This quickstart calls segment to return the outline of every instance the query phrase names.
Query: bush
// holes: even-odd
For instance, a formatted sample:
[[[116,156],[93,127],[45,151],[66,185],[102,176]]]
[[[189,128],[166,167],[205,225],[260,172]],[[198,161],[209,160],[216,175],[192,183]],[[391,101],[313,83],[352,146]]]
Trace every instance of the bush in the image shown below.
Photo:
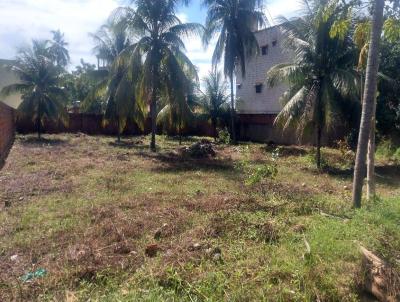
[[[395,152],[393,156],[393,158],[396,162],[400,163],[400,146]]]
[[[351,147],[346,140],[338,140],[337,142],[336,140],[336,145],[340,153],[340,162],[344,165],[348,166],[352,166],[354,163],[355,158],[355,154],[352,150]]]
[[[231,137],[229,132],[227,128],[225,128],[220,130],[219,129],[218,136],[218,142],[223,144],[227,144],[227,145],[231,143]]]
[[[383,139],[378,146],[376,152],[377,156],[381,157],[388,160],[399,161],[400,161],[400,147],[396,146],[391,139]]]
[[[277,160],[279,157],[279,149],[277,148],[272,152],[271,163],[267,164],[259,165],[252,165],[249,159],[249,154],[247,154],[246,159],[239,162],[236,168],[241,170],[245,175],[245,184],[250,186],[251,185],[255,185],[263,182],[266,180],[275,178],[278,173],[278,169]],[[249,152],[248,148],[244,152]]]

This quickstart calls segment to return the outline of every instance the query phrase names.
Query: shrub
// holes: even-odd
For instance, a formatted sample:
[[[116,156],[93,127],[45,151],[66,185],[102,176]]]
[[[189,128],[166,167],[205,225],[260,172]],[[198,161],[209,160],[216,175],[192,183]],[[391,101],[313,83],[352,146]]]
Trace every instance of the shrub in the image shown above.
[[[265,180],[275,178],[278,173],[277,160],[279,157],[279,149],[275,149],[272,153],[271,163],[258,166],[252,169],[249,169],[249,173],[246,182],[247,185],[254,185],[260,183]]]
[[[400,146],[395,152],[393,156],[393,158],[396,162],[400,163]]]
[[[241,170],[245,175],[245,185],[255,185],[261,183],[266,180],[275,178],[278,173],[278,167],[277,160],[279,157],[279,147],[272,152],[271,163],[259,165],[252,165],[249,158],[249,154],[247,154],[246,159],[242,160],[237,164],[236,168]],[[249,152],[248,147],[244,152]]]
[[[231,143],[231,137],[229,132],[227,128],[225,128],[220,130],[219,129],[218,136],[218,141],[223,144],[227,144],[227,145]]]
[[[349,166],[353,165],[355,159],[355,155],[351,148],[351,147],[348,142],[349,141],[343,140],[338,140],[337,142],[336,140],[336,145],[340,153],[340,160],[343,165],[345,165]]]
[[[388,160],[399,161],[400,161],[400,147],[396,146],[391,139],[383,139],[378,146],[376,152],[377,156],[381,157]]]

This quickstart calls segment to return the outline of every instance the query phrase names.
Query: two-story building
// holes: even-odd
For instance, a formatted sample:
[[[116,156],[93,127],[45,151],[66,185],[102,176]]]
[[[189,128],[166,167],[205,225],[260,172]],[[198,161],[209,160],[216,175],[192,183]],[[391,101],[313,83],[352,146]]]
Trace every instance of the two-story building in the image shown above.
[[[282,109],[280,98],[287,88],[283,83],[270,88],[266,81],[266,76],[269,69],[278,64],[290,61],[290,53],[283,48],[284,37],[280,26],[275,26],[254,32],[260,48],[259,54],[247,59],[245,78],[239,70],[236,76],[236,88],[237,110],[240,126],[240,138],[255,141],[283,143],[285,144],[292,143],[296,142],[292,133],[283,133],[281,129],[274,127],[274,121],[277,115]]]

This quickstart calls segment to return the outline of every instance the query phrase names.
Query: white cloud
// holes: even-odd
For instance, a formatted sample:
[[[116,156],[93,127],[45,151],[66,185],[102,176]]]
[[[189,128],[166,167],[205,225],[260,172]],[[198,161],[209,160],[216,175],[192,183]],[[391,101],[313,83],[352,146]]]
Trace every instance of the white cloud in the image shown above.
[[[88,33],[96,31],[99,26],[105,21],[113,9],[119,6],[116,0],[0,0],[0,58],[13,58],[17,52],[17,48],[30,43],[31,39],[47,39],[51,37],[49,31],[59,29],[65,33],[66,40],[70,43],[69,47],[73,65],[79,64],[80,57],[88,61],[95,62],[91,52],[93,45]]]
[[[283,16],[288,18],[292,17],[298,13],[298,12],[301,8],[301,2],[298,0],[275,0],[273,1],[269,1],[266,6],[267,9],[265,10],[269,20],[273,22],[270,23],[274,24],[277,23],[276,17]]]
[[[97,30],[104,22],[112,11],[119,5],[120,0],[0,0],[0,58],[13,58],[17,52],[17,48],[30,43],[31,39],[50,39],[50,30],[59,29],[65,33],[66,39],[69,43],[69,48],[73,66],[78,65],[81,58],[94,63],[95,59],[91,52],[93,44],[88,34]],[[200,78],[204,77],[211,68],[211,60],[215,43],[211,43],[209,49],[204,49],[200,38],[195,37],[185,41],[189,57],[199,69]],[[298,0],[269,0],[268,5],[268,11],[274,18],[280,15],[291,16],[299,9]],[[190,21],[188,15],[184,13],[179,13],[179,18],[184,22]]]

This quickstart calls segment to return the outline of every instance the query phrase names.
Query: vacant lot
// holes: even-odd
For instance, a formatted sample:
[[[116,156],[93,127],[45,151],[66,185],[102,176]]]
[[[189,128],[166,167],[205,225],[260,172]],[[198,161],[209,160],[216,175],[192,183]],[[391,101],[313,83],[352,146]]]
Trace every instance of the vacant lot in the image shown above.
[[[359,244],[367,247],[396,267],[400,266],[400,167],[380,159],[377,170],[380,199],[358,211],[351,210],[351,159],[347,153],[331,149],[323,149],[326,167],[322,173],[313,168],[312,149],[281,147],[276,164],[278,171],[277,177],[250,185],[247,178],[259,168],[272,164],[272,153],[277,149],[259,144],[245,144],[237,146],[215,146],[216,158],[191,159],[182,155],[177,141],[158,136],[161,148],[158,153],[148,152],[146,137],[126,138],[123,144],[115,144],[114,138],[79,135],[48,136],[40,143],[31,136],[18,137],[7,164],[0,174],[0,301],[248,301],[357,301],[362,294],[359,289],[361,280]],[[45,273],[25,282],[20,277],[43,268]],[[194,139],[183,143],[190,146]]]

